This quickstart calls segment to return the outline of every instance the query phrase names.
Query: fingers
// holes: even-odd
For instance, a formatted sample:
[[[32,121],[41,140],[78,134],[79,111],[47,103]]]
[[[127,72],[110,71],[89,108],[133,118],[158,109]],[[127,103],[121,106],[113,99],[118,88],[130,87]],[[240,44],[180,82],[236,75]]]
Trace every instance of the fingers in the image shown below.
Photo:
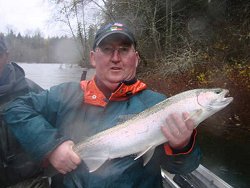
[[[176,138],[172,135],[172,134],[167,127],[168,126],[161,126],[161,129],[164,135],[167,139],[168,140],[172,140]]]
[[[187,128],[184,121],[183,121],[182,117],[181,117],[177,114],[172,114],[166,119],[166,123],[172,135],[177,136],[179,136],[184,133],[187,129]]]
[[[81,160],[79,156],[74,152],[72,148],[74,144],[72,141],[68,141],[64,142],[60,145],[52,152],[51,153],[48,158],[50,162],[60,173],[65,174],[77,168],[77,167],[81,162]]]
[[[189,114],[187,113],[183,113],[182,115],[176,114],[178,113],[173,113],[166,118],[166,124],[162,127],[162,131],[168,141],[170,146],[177,149],[178,148],[179,149],[186,146],[188,144],[194,128],[194,124],[193,120],[189,118]]]
[[[57,168],[57,169],[60,173],[65,174],[66,174],[76,169],[78,167],[76,165],[72,164],[69,163],[71,162],[68,162],[63,164],[65,165]]]
[[[76,166],[75,167],[74,170],[81,162],[81,158],[72,150],[72,152],[70,156],[70,162],[72,162],[72,167]]]
[[[193,120],[191,119],[189,114],[185,112],[184,114],[183,112],[183,118],[185,121],[185,122],[187,129],[192,130],[195,128],[195,124]]]
[[[70,158],[73,164],[77,166],[78,165],[81,163],[81,159],[77,153],[73,150],[74,143],[72,141],[71,147],[70,148],[72,152],[71,153]]]

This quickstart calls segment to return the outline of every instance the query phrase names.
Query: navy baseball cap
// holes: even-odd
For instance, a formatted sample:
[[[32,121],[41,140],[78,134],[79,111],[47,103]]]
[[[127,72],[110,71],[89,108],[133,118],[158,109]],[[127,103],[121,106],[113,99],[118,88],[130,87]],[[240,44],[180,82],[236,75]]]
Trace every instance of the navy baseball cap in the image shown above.
[[[0,54],[2,54],[8,51],[7,47],[5,43],[4,38],[1,34],[0,36]]]
[[[110,23],[100,28],[97,32],[94,40],[93,49],[94,49],[100,44],[102,40],[109,36],[113,34],[122,34],[126,36],[131,42],[134,46],[135,48],[136,46],[136,41],[134,36],[132,32],[130,31],[128,27],[121,23]]]

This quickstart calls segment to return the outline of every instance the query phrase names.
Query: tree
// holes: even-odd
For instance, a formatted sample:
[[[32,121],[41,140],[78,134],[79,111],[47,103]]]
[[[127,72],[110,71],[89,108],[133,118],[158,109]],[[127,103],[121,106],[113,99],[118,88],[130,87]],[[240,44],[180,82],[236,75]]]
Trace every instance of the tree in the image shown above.
[[[88,40],[88,30],[89,26],[86,19],[88,19],[88,7],[91,3],[99,6],[96,7],[102,7],[96,1],[90,0],[50,0],[51,3],[55,4],[54,20],[58,22],[61,22],[67,25],[74,40],[77,47],[78,53],[80,54],[82,65],[84,66],[88,66],[89,64],[89,54],[88,54],[91,45]]]

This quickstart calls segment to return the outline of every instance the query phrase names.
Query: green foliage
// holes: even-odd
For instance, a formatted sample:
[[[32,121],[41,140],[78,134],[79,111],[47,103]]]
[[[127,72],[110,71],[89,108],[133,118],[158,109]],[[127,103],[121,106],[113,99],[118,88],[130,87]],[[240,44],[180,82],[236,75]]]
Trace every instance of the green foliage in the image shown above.
[[[199,73],[199,75],[197,75],[197,79],[199,83],[199,84],[203,85],[207,85],[208,81],[208,80],[205,73]]]
[[[224,71],[228,78],[237,85],[241,85],[247,89],[249,92],[250,90],[250,67],[249,63],[235,63],[231,65],[225,65],[224,67]]]

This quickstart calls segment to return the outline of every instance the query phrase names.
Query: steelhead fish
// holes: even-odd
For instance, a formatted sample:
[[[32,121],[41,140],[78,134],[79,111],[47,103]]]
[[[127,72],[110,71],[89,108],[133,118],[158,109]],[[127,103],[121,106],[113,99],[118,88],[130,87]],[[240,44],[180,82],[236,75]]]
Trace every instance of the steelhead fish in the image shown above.
[[[210,116],[227,106],[233,99],[232,97],[226,97],[228,90],[219,88],[214,88],[212,89],[195,89],[180,93],[165,100],[143,111],[127,121],[114,127],[108,129],[88,138],[85,140],[75,145],[73,149],[83,160],[88,167],[90,172],[97,170],[106,161],[110,159],[118,158],[134,154],[138,154],[135,160],[143,155],[144,163],[145,166],[151,158],[156,147],[168,141],[160,129],[165,123],[166,118],[172,113],[179,113],[188,112],[195,123],[196,126]]]

